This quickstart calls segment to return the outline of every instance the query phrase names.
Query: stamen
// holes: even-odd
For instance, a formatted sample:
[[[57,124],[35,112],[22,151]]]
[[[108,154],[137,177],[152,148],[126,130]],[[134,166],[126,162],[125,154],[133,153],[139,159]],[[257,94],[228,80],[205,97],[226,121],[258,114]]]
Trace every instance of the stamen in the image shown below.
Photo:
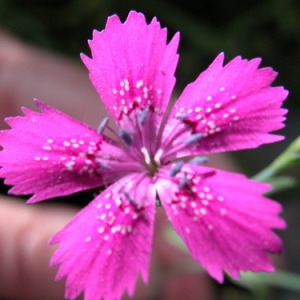
[[[132,199],[128,193],[123,189],[122,191],[121,189],[121,194],[122,192],[128,202],[133,205],[137,206],[137,205],[136,201]]]
[[[186,175],[185,173],[179,184],[179,189],[181,189],[181,190],[185,188],[187,186],[188,182],[188,180]]]
[[[175,117],[180,120],[184,120],[188,118],[188,115],[186,114],[180,114]]]
[[[109,120],[109,117],[105,117],[101,122],[98,127],[97,132],[98,134],[102,134],[104,130],[108,124]]]
[[[142,147],[141,150],[142,154],[143,153],[145,161],[147,165],[150,165],[151,161],[149,153],[147,149],[148,148]]]
[[[105,169],[112,169],[112,168],[108,163],[100,161],[101,160],[96,160],[96,163],[101,167]]]
[[[208,158],[203,156],[199,156],[195,157],[189,161],[190,164],[199,165],[200,165],[204,164],[208,162]]]
[[[169,174],[169,176],[173,177],[174,176],[179,172],[180,172],[181,169],[184,163],[184,161],[178,161],[173,167],[170,171]]]
[[[139,121],[140,125],[141,125],[143,126],[149,113],[149,107],[146,107],[141,113],[140,118],[139,116]]]
[[[120,129],[119,134],[119,135],[127,146],[131,146],[133,143],[133,138],[129,132],[123,129]]]
[[[163,153],[163,151],[164,150],[160,149],[155,153],[154,157],[154,161],[159,165],[161,164],[161,160],[160,160]]]
[[[190,146],[188,145],[192,145],[198,142],[202,139],[203,135],[200,133],[195,133],[197,134],[193,134],[184,141],[185,145]]]

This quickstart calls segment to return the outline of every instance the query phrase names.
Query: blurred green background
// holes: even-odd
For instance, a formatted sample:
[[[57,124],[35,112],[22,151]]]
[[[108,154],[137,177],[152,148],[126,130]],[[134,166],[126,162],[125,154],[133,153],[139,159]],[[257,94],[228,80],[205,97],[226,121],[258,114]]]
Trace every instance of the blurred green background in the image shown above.
[[[284,106],[290,110],[288,116],[287,127],[281,132],[287,137],[285,141],[277,144],[264,146],[254,151],[247,150],[234,154],[235,158],[248,175],[253,175],[273,160],[300,132],[300,19],[300,0],[235,0],[221,1],[153,0],[149,1],[129,0],[16,0],[0,0],[0,26],[18,37],[39,47],[67,55],[75,60],[79,60],[79,52],[89,53],[86,40],[91,37],[91,33],[94,28],[101,30],[104,26],[108,15],[117,13],[123,21],[131,9],[142,11],[150,21],[153,16],[157,16],[161,23],[168,28],[170,36],[177,31],[181,31],[180,56],[179,66],[177,70],[177,88],[179,92],[184,86],[195,78],[213,59],[219,52],[225,51],[227,61],[238,55],[248,58],[259,57],[263,58],[262,66],[271,66],[280,73],[276,84],[285,86],[290,92],[290,97]],[[288,268],[292,271],[300,273],[300,248],[299,244],[300,230],[299,218],[300,210],[299,188],[295,188],[290,191],[278,195],[277,200],[283,202],[286,210],[285,215],[289,222],[291,229],[283,234],[286,244],[285,254]],[[228,284],[220,288],[220,299],[252,299],[251,295]],[[276,292],[276,299],[299,299],[299,294],[280,290]],[[299,168],[291,170],[290,174],[294,175],[300,179]]]

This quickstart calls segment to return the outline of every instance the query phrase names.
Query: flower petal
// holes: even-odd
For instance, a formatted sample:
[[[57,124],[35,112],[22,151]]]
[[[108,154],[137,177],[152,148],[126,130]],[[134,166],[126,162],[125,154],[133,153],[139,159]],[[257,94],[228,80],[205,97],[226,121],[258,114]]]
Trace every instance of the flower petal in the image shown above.
[[[155,194],[149,179],[140,174],[134,174],[126,177],[110,187],[101,194],[77,215],[73,219],[68,225],[53,237],[50,243],[59,243],[60,246],[52,258],[51,265],[61,264],[57,276],[57,280],[67,276],[66,291],[66,298],[75,299],[83,290],[85,294],[84,300],[93,300],[102,299],[111,300],[120,299],[125,290],[132,296],[139,271],[145,283],[148,279],[148,271],[151,253],[151,248],[153,231]]]
[[[202,134],[203,138],[196,149],[202,153],[207,153],[250,148],[254,148],[262,144],[274,142],[282,139],[281,136],[268,134],[269,132],[277,130],[283,127],[283,116],[286,111],[280,108],[284,99],[287,97],[288,92],[281,87],[271,87],[270,85],[274,80],[277,74],[270,68],[259,68],[260,59],[244,60],[240,57],[236,57],[223,67],[224,54],[220,54],[210,66],[192,83],[188,85],[176,103],[171,113],[170,117],[186,116],[185,122],[191,125],[194,131]]]
[[[269,253],[279,253],[282,249],[281,241],[270,229],[275,228],[284,228],[286,223],[276,215],[281,211],[281,205],[262,196],[262,193],[269,189],[268,185],[248,180],[244,176],[213,169],[193,166],[182,167],[182,171],[173,178],[173,184],[163,180],[158,188],[158,193],[168,216],[175,229],[185,242],[192,255],[209,273],[213,277],[221,283],[223,279],[223,270],[227,272],[234,278],[240,278],[240,271],[263,271],[272,272],[274,268],[267,255]],[[175,185],[176,181],[180,179],[181,183]],[[181,184],[184,177],[185,185]]]
[[[28,201],[32,203],[57,196],[68,195],[83,190],[95,187],[107,182],[107,176],[103,179],[103,174],[108,173],[108,170],[102,168],[96,163],[95,156],[102,152],[100,148],[104,142],[103,137],[90,127],[72,118],[37,100],[36,103],[42,113],[32,111],[25,108],[23,109],[25,116],[8,118],[7,122],[13,129],[0,131],[2,151],[0,151],[0,176],[6,178],[5,183],[9,185],[15,185],[9,192],[15,194],[36,194]]]
[[[92,59],[83,55],[82,59],[89,71],[91,80],[109,112],[117,122],[125,115],[129,114],[136,107],[143,109],[151,105],[160,117],[165,110],[175,82],[174,74],[178,59],[177,50],[179,39],[178,33],[167,46],[167,30],[161,28],[160,24],[155,17],[149,25],[148,25],[143,14],[131,11],[128,16],[124,24],[122,24],[116,15],[109,17],[105,28],[102,32],[94,31],[93,38],[89,43],[92,54]]]

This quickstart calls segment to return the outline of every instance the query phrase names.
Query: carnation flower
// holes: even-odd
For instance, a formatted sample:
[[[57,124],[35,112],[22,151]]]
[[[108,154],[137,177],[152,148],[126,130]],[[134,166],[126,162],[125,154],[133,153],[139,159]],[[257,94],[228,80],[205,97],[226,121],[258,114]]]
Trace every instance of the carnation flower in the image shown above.
[[[105,29],[100,32],[94,31],[93,38],[89,43],[93,58],[82,55],[82,59],[89,71],[91,80],[118,129],[110,125],[108,117],[104,119],[97,130],[68,116],[36,99],[40,113],[23,108],[24,116],[8,118],[7,122],[12,128],[0,132],[0,143],[4,149],[0,152],[0,175],[11,188],[10,193],[18,195],[33,194],[27,203],[32,203],[97,187],[106,187],[95,199],[75,216],[49,243],[60,245],[51,261],[51,265],[60,265],[56,279],[67,277],[66,298],[74,299],[83,291],[86,300],[105,299],[109,300],[120,299],[125,290],[132,296],[139,273],[147,283],[156,206],[162,206],[173,227],[186,244],[192,256],[216,281],[223,282],[223,270],[234,278],[239,278],[241,271],[273,271],[274,267],[267,254],[281,252],[282,246],[281,241],[272,230],[286,227],[284,221],[277,216],[282,206],[262,195],[271,188],[267,184],[251,181],[242,175],[211,168],[205,165],[208,154],[257,147],[262,144],[278,141],[283,138],[269,133],[281,128],[285,112],[281,106],[288,93],[281,87],[270,87],[277,74],[270,67],[259,68],[260,59],[245,60],[238,56],[223,66],[224,54],[219,54],[209,67],[193,82],[186,87],[168,114],[167,108],[175,82],[174,74],[178,60],[177,49],[179,38],[177,33],[167,44],[167,32],[155,18],[148,25],[143,14],[131,11],[123,24],[116,15],[108,18]]]

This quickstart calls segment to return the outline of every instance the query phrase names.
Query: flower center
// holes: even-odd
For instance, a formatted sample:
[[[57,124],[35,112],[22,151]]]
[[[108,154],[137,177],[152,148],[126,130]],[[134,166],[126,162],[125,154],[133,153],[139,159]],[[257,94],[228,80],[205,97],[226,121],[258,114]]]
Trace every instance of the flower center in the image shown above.
[[[108,122],[108,118],[105,118],[98,127],[98,133],[103,134],[104,130],[108,130],[111,134],[112,138],[111,143],[113,147],[117,147],[124,154],[119,159],[115,156],[112,158],[117,160],[122,164],[130,162],[136,167],[130,171],[144,172],[149,176],[153,176],[159,169],[162,164],[161,158],[163,153],[163,151],[160,146],[158,129],[159,131],[159,124],[155,113],[152,108],[148,107],[144,109],[136,109],[129,115],[128,115],[119,121],[120,128],[116,130],[109,126]]]
[[[160,159],[163,153],[163,151],[164,150],[160,149],[156,152],[154,156],[151,156],[147,148],[146,147],[142,147],[140,150],[144,157],[144,161],[143,161],[145,166],[149,172],[148,176],[149,175],[152,176],[158,171],[160,166],[161,166],[161,162]]]
[[[193,157],[190,154],[190,148],[194,146],[202,139],[202,134],[195,133],[191,130],[190,126],[183,121],[182,118],[178,118],[166,124],[162,121],[151,107],[143,109],[136,108],[128,115],[119,121],[120,130],[115,130],[108,125],[108,118],[105,118],[101,123],[98,129],[100,135],[106,129],[112,133],[114,138],[109,140],[113,151],[108,150],[108,154],[114,152],[119,154],[111,157],[107,164],[112,167],[116,165],[116,172],[121,168],[126,172],[142,172],[151,177],[155,175],[163,165],[175,164],[169,176],[173,176],[179,172],[184,162],[190,162]],[[206,160],[202,157],[197,157],[197,162],[192,163],[202,164]],[[98,160],[101,167],[107,162],[103,160]]]

